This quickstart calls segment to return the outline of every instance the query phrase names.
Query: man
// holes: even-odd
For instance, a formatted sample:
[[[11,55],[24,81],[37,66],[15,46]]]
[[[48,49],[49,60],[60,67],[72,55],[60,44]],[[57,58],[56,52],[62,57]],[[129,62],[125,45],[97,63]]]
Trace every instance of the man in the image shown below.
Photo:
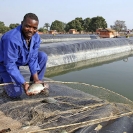
[[[9,31],[3,35],[0,41],[0,82],[2,83],[6,83],[15,82],[16,84],[5,85],[4,90],[5,88],[5,91],[9,97],[14,98],[20,97],[24,88],[25,93],[28,95],[33,95],[32,93],[28,93],[29,84],[27,83],[26,82],[24,78],[21,74],[19,70],[19,66],[23,66],[28,65],[31,74],[30,81],[32,81],[35,83],[42,83],[42,79],[43,79],[46,68],[47,56],[44,52],[38,52],[38,50],[40,46],[40,37],[37,33],[37,30],[39,22],[38,18],[35,14],[31,13],[27,13],[24,17],[22,22],[21,25]],[[48,85],[45,86],[48,88]]]

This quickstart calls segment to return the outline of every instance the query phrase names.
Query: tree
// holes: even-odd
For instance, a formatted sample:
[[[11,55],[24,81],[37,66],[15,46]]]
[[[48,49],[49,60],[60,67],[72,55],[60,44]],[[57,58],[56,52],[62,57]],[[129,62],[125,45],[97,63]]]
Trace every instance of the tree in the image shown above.
[[[95,29],[102,28],[104,29],[107,28],[107,24],[104,18],[102,17],[99,16],[91,18],[90,24],[88,30],[92,32],[95,32],[97,30]]]
[[[1,22],[0,20],[0,27],[4,27],[5,26],[4,22]]]
[[[20,25],[21,24],[15,23],[17,24],[10,24],[9,27],[11,29],[13,29]]]
[[[10,28],[6,26],[5,26],[4,22],[1,22],[0,20],[0,33],[2,33],[2,34],[10,30]]]
[[[39,28],[38,31],[40,32],[44,32],[44,29],[43,28]]]
[[[46,28],[48,32],[48,28],[50,27],[50,24],[49,23],[45,23],[43,27],[45,29]]]
[[[125,21],[116,20],[113,26],[112,24],[110,27],[115,30],[119,32],[123,30],[127,30],[127,28],[125,24]]]
[[[90,18],[87,18],[82,21],[84,21],[83,28],[84,26],[84,31],[88,32],[89,30],[89,28],[91,20]]]
[[[65,29],[67,32],[71,29],[75,29],[80,32],[81,31],[84,29],[84,25],[83,27],[84,23],[84,22],[82,18],[80,17],[81,18],[78,17],[68,23],[66,25]]]
[[[56,30],[58,32],[64,32],[65,23],[58,20],[54,20],[56,21],[52,22],[50,29],[51,30]]]
[[[6,32],[10,30],[10,28],[6,26],[0,28],[0,33],[4,34]]]
[[[47,29],[45,29],[42,27],[41,27],[37,30],[40,32],[47,33]]]

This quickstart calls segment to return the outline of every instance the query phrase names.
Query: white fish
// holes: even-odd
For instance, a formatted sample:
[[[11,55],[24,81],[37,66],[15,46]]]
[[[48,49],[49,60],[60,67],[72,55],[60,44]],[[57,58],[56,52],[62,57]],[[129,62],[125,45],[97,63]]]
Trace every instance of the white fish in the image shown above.
[[[38,94],[44,89],[46,88],[41,84],[39,83],[35,83],[37,84],[33,84],[29,87],[28,92],[29,93]]]

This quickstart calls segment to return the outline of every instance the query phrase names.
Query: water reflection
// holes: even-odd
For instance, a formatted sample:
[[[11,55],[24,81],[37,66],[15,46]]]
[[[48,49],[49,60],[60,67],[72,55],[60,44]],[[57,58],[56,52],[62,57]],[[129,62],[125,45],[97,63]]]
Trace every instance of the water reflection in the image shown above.
[[[103,57],[96,58],[88,60],[80,61],[81,62],[76,62],[68,64],[58,66],[54,67],[51,67],[47,68],[46,75],[45,73],[46,77],[51,77],[56,76],[58,75],[67,73],[73,71],[81,70],[87,68],[98,66],[103,65],[101,64],[106,64],[119,60],[124,60],[122,61],[126,62],[128,61],[128,57],[132,56],[133,55],[133,51],[129,51],[131,52],[121,53],[117,54]]]

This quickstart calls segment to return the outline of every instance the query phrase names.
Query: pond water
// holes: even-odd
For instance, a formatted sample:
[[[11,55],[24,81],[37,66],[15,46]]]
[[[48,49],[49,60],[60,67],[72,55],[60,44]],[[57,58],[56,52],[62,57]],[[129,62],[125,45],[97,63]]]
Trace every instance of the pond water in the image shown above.
[[[71,71],[67,71],[59,73],[57,72],[56,74],[47,76],[48,77],[52,79],[57,81],[76,82],[80,82],[87,83],[93,85],[100,86],[120,94],[124,96],[133,101],[133,62],[133,54],[126,59],[127,60],[120,59],[109,62],[92,65],[87,67],[83,67],[79,69],[75,69]]]

